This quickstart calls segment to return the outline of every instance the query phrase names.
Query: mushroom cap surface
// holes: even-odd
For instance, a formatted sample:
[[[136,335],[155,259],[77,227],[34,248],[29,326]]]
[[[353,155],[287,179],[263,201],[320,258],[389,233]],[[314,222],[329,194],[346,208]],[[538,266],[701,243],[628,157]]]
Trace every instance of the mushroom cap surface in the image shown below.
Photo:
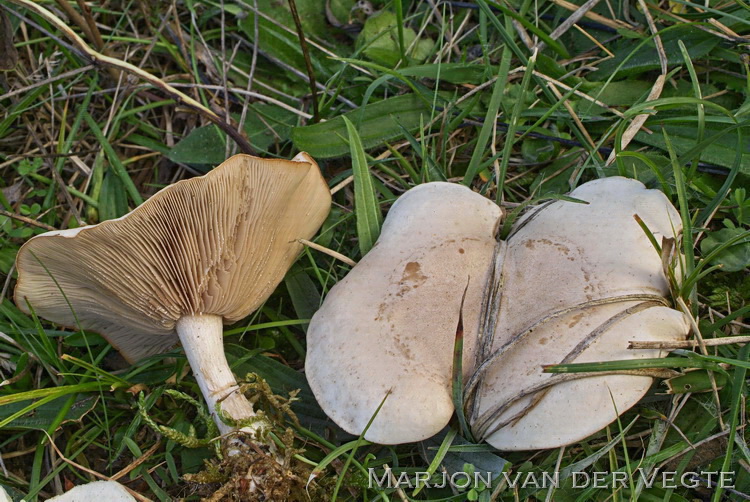
[[[96,481],[85,484],[76,486],[61,495],[50,498],[47,502],[89,502],[93,501],[110,502],[135,502],[136,500],[122,485],[114,481]]]
[[[331,289],[309,326],[306,376],[321,407],[336,423],[349,433],[360,435],[388,393],[382,407],[364,436],[367,440],[383,444],[395,444],[422,440],[435,434],[447,424],[454,411],[451,395],[451,378],[453,351],[462,296],[468,283],[463,312],[464,340],[464,364],[471,364],[487,272],[496,250],[495,234],[502,212],[498,206],[464,186],[439,182],[420,185],[406,192],[390,209],[377,242],[348,275]]]
[[[291,161],[263,159],[247,155],[235,155],[204,176],[181,181],[163,189],[133,211],[121,218],[86,227],[46,233],[30,239],[18,252],[16,264],[19,276],[14,299],[21,310],[30,313],[27,301],[37,315],[64,326],[87,329],[100,333],[130,361],[165,351],[179,343],[174,324],[184,315],[219,315],[228,323],[236,322],[254,310],[272,293],[302,249],[297,239],[311,239],[330,211],[330,192],[314,160],[304,152]]]
[[[490,353],[504,354],[490,364],[478,387],[478,400],[469,418],[474,434],[502,451],[552,448],[576,442],[602,429],[641,399],[652,383],[651,376],[607,375],[560,381],[565,376],[543,373],[541,365],[660,357],[667,354],[662,350],[628,350],[630,340],[666,341],[684,339],[690,328],[686,317],[658,300],[670,294],[660,257],[634,218],[637,213],[660,242],[662,237],[675,237],[682,228],[679,214],[661,191],[646,189],[640,182],[616,176],[584,183],[569,195],[587,201],[588,205],[559,200],[530,211],[519,223],[509,239],[502,271],[503,294]],[[478,359],[486,359],[488,354],[477,354]]]

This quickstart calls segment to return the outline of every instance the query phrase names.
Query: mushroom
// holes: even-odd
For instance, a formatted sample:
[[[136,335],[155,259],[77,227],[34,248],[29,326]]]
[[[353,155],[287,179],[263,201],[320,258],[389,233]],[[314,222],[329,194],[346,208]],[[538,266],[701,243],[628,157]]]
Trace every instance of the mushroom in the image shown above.
[[[308,328],[307,379],[321,407],[343,430],[360,435],[385,397],[383,405],[365,435],[367,440],[387,445],[422,440],[434,435],[448,423],[454,411],[451,395],[451,372],[458,315],[465,288],[463,361],[470,366],[473,360],[479,313],[490,264],[496,251],[495,235],[502,213],[498,206],[462,185],[438,182],[420,185],[401,196],[389,211],[376,244],[342,281],[333,287]]]
[[[222,325],[237,322],[259,307],[274,290],[302,249],[299,239],[312,239],[330,210],[330,193],[315,161],[303,152],[290,161],[261,159],[247,155],[235,155],[204,176],[181,181],[162,190],[126,216],[87,227],[45,233],[27,241],[17,255],[18,280],[14,300],[21,309],[68,327],[101,333],[130,363],[167,350],[181,343],[204,398],[222,434],[234,430],[217,416],[217,403],[228,417],[237,420],[255,417],[253,407],[240,392],[223,352]],[[261,426],[252,424],[251,431]]]
[[[135,502],[136,500],[128,491],[124,486],[114,481],[95,481],[85,484],[76,486],[61,495],[50,498],[47,502],[87,502],[97,500],[109,502]]]
[[[492,281],[502,284],[502,297],[498,307],[493,339],[481,340],[484,351],[477,351],[474,376],[466,383],[470,407],[466,412],[476,440],[484,440],[501,450],[547,449],[574,443],[604,428],[641,399],[653,382],[652,376],[626,374],[544,374],[542,365],[665,357],[664,350],[628,350],[629,342],[637,340],[673,341],[683,339],[690,329],[684,314],[668,307],[669,286],[659,255],[633,216],[637,214],[658,240],[673,237],[681,231],[680,215],[661,191],[646,189],[640,182],[620,177],[611,177],[585,183],[569,195],[589,204],[558,200],[536,208],[519,221],[510,236],[502,269]]]
[[[468,283],[462,313],[464,332],[465,413],[475,438],[505,450],[553,448],[580,440],[609,424],[640,399],[652,383],[652,377],[621,374],[561,376],[543,373],[543,364],[657,357],[664,354],[658,350],[627,350],[629,341],[683,339],[689,328],[685,316],[667,306],[668,285],[660,257],[632,215],[638,214],[657,238],[673,236],[680,231],[680,217],[661,191],[647,190],[640,182],[616,177],[586,183],[570,194],[589,203],[554,201],[529,212],[517,223],[508,242],[494,240],[501,212],[495,204],[464,187],[442,183],[422,184],[403,195],[389,212],[377,244],[343,280],[333,288],[309,325],[306,369],[311,386],[324,411],[347,432],[361,435],[371,417],[375,417],[364,438],[381,444],[418,441],[438,432],[454,412],[451,396],[452,353],[462,294]]]

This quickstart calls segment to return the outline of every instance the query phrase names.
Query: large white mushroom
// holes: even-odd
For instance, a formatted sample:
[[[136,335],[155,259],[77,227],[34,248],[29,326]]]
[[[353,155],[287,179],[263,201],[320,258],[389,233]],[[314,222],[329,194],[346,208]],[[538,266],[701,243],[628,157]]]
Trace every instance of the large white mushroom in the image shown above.
[[[657,350],[627,350],[632,340],[672,340],[684,338],[689,326],[683,315],[667,306],[668,287],[660,257],[632,215],[638,214],[657,238],[674,236],[680,231],[679,216],[662,192],[647,189],[637,181],[616,177],[585,183],[570,195],[589,204],[555,201],[530,211],[516,226],[508,243],[494,239],[501,212],[495,204],[463,187],[441,183],[422,184],[403,195],[391,209],[376,246],[330,293],[310,324],[306,368],[311,387],[324,410],[346,431],[360,435],[385,395],[391,392],[364,437],[378,443],[399,443],[419,440],[438,432],[449,420],[454,408],[451,399],[452,354],[462,292],[469,285],[463,311],[465,344],[463,365],[466,378],[467,416],[474,436],[504,450],[552,448],[580,440],[608,425],[641,398],[653,381],[649,376],[600,375],[574,379],[542,373],[543,364],[657,357],[664,354]]]
[[[200,388],[222,434],[234,430],[215,415],[217,402],[225,414],[238,421],[256,416],[252,406],[240,392],[223,351],[222,325],[235,322],[249,315],[272,293],[302,249],[299,239],[311,239],[330,211],[330,193],[315,161],[303,152],[291,161],[262,159],[246,155],[235,155],[204,176],[181,181],[160,191],[125,217],[82,228],[51,232],[30,239],[20,250],[17,257],[18,282],[14,293],[17,306],[63,326],[100,332],[129,362],[160,353],[181,343]]]
[[[640,182],[620,177],[612,177],[586,183],[569,194],[589,204],[558,200],[527,213],[510,236],[503,266],[493,280],[502,285],[502,296],[496,307],[497,319],[492,338],[477,355],[473,380],[468,383],[470,392],[476,383],[477,392],[468,415],[476,439],[485,440],[502,451],[551,448],[576,442],[602,429],[639,401],[652,384],[652,377],[620,374],[569,379],[572,375],[556,375],[542,372],[542,365],[573,362],[589,362],[659,357],[667,354],[661,350],[628,350],[629,341],[642,340],[666,341],[684,339],[690,325],[683,314],[668,307],[669,288],[660,256],[633,216],[638,215],[660,243],[662,237],[675,237],[681,230],[680,216],[662,192],[645,188]]]
[[[495,236],[502,213],[498,206],[461,185],[445,183],[427,183],[408,191],[391,208],[376,244],[351,272],[332,289],[308,328],[307,378],[323,410],[347,432],[360,434],[385,398],[384,404],[365,436],[369,441],[392,444],[422,440],[435,434],[447,424],[454,410],[451,398],[451,376],[453,349],[462,297],[467,285],[464,313],[464,363],[472,366],[480,307],[488,274],[488,267],[496,250]]]

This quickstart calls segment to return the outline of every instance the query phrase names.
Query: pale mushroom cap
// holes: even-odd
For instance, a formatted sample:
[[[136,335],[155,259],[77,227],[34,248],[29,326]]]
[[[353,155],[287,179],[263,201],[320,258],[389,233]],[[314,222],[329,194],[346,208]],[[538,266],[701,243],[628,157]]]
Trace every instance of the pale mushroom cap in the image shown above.
[[[274,290],[302,249],[297,239],[311,239],[330,211],[330,193],[316,163],[306,154],[299,154],[293,161],[261,159],[247,155],[235,155],[204,176],[181,181],[160,191],[139,207],[124,217],[84,228],[53,232],[32,238],[20,250],[17,257],[18,281],[15,292],[15,303],[28,314],[27,301],[38,315],[61,325],[98,331],[130,361],[167,350],[178,343],[174,323],[183,316],[208,314],[222,316],[227,324],[241,319],[257,308]]]
[[[554,448],[577,442],[601,430],[638,402],[653,384],[653,378],[646,376],[618,375],[580,379],[555,384],[538,404],[530,408],[521,420],[503,428],[486,438],[487,442],[501,450],[522,450]],[[560,358],[574,349],[581,337],[565,335],[589,332],[623,309],[623,305],[608,305],[597,309],[584,317],[576,327],[569,328],[570,319],[552,323],[541,331],[541,338],[533,337],[527,340],[500,363],[502,370],[490,379],[493,390],[485,396],[487,402],[511,399],[520,392],[553,377],[540,371],[540,367],[556,355]],[[630,341],[642,340],[657,341],[672,341],[683,338],[689,327],[687,320],[680,312],[666,307],[654,307],[633,314],[625,318],[614,328],[608,330],[574,361],[575,363],[665,357],[668,350],[631,350],[627,348]],[[532,394],[516,401],[503,416],[510,417],[522,411],[538,395]],[[509,378],[514,377],[513,384],[499,385],[499,378]],[[544,350],[547,343],[554,345],[554,353]]]
[[[478,405],[471,419],[474,432],[500,450],[518,450],[557,447],[580,440],[598,431],[636,403],[650,387],[651,377],[614,375],[586,378],[552,386],[546,393],[527,393],[554,375],[542,373],[542,365],[548,364],[657,357],[664,354],[657,350],[627,350],[629,340],[674,340],[684,338],[689,328],[687,321],[679,312],[642,299],[575,308],[588,302],[627,295],[667,296],[668,288],[660,257],[633,217],[637,213],[660,241],[662,237],[674,237],[681,229],[680,216],[662,192],[647,189],[639,182],[618,176],[586,183],[571,193],[572,197],[587,201],[588,205],[557,201],[536,210],[519,222],[518,229],[509,239],[503,271],[503,296],[492,351],[509,347],[485,374],[479,389]],[[503,427],[488,436],[481,430],[488,411],[503,404],[508,405],[500,415],[488,423]],[[552,317],[566,309],[573,310]]]
[[[136,500],[123,486],[114,481],[95,481],[82,485],[76,486],[63,494],[49,499],[48,502],[90,502],[94,501],[105,502],[135,502]]]
[[[495,234],[502,212],[494,203],[462,186],[445,183],[428,183],[412,189],[398,199],[389,212],[376,245],[345,278],[332,288],[309,327],[306,372],[311,388],[324,411],[347,432],[360,435],[389,391],[391,392],[364,438],[387,445],[422,440],[435,434],[447,424],[454,411],[450,393],[453,349],[461,300],[465,286],[469,284],[463,312],[465,364],[471,364],[488,267],[496,247]]]

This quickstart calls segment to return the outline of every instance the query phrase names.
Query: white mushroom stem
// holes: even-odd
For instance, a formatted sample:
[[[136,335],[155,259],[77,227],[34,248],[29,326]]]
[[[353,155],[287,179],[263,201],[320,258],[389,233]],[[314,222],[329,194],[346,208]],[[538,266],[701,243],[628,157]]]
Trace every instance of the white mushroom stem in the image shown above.
[[[176,330],[192,370],[211,414],[222,435],[235,431],[233,427],[224,423],[216,412],[216,405],[220,402],[220,408],[224,414],[235,420],[242,420],[257,416],[252,405],[239,390],[237,382],[230,368],[224,352],[223,343],[223,324],[221,316],[211,315],[184,316],[176,323]],[[259,422],[241,429],[245,432],[255,432],[263,425]]]

